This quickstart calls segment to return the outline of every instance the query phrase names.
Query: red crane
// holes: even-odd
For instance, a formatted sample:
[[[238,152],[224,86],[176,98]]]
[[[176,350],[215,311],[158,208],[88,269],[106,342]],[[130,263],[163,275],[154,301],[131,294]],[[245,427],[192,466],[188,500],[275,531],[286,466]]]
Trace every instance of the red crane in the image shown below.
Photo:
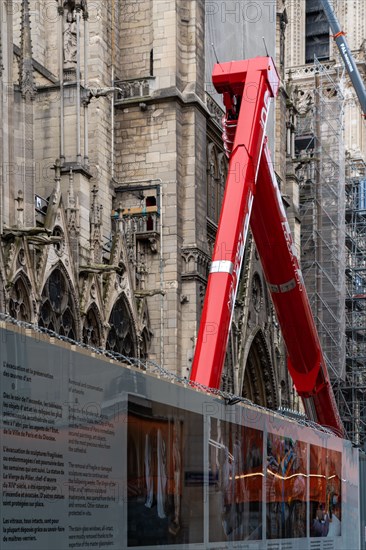
[[[213,255],[190,380],[214,389],[219,389],[249,224],[251,228],[288,352],[288,367],[297,391],[302,398],[308,416],[322,425],[331,427],[338,435],[344,435],[344,430],[335,401],[304,283],[297,255],[274,172],[265,132],[271,98],[278,94],[279,78],[272,59],[268,56],[214,65],[213,82],[217,91],[222,94],[226,111],[223,122],[225,145],[230,158],[225,192]]]

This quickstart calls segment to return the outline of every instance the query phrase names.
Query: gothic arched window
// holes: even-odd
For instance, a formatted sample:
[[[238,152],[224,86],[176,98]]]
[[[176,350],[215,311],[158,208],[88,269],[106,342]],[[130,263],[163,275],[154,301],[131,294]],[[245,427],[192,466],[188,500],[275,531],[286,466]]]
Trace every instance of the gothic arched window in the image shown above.
[[[55,269],[48,278],[42,293],[42,304],[40,309],[39,326],[46,328],[76,341],[77,337],[75,306],[73,295],[65,276],[60,269]]]
[[[109,320],[110,329],[107,338],[106,347],[107,349],[121,354],[125,356],[132,357],[136,356],[134,332],[132,320],[125,300],[122,296],[116,303],[113,308]]]
[[[14,283],[10,293],[9,308],[9,312],[12,317],[18,320],[23,321],[30,322],[31,318],[31,310],[29,296],[29,290],[27,290],[26,286],[21,277],[19,277]]]
[[[100,324],[98,320],[97,310],[96,310],[95,306],[91,306],[88,310],[84,320],[83,327],[83,331],[82,338],[84,343],[91,346],[95,347],[99,347],[101,344],[101,337]]]

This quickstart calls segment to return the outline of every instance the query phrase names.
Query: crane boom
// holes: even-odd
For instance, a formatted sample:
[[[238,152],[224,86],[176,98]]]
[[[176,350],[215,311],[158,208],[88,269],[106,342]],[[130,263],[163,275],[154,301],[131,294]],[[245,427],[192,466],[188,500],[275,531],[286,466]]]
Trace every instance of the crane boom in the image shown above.
[[[251,220],[251,228],[267,283],[281,328],[288,354],[288,369],[298,393],[303,401],[308,417],[325,426],[329,426],[339,434],[343,434],[343,427],[335,401],[313,316],[304,283],[295,246],[274,171],[270,153],[267,143],[265,143],[259,168],[256,195],[253,205]]]
[[[255,184],[264,138],[270,99],[277,94],[279,78],[272,59],[264,57],[215,65],[213,73],[213,82],[219,92],[224,94],[228,123],[236,129],[233,147],[229,165],[224,197],[213,255],[190,379],[212,388],[218,388],[220,384],[230,327],[236,296],[253,200],[255,193]]]
[[[265,131],[270,99],[277,94],[279,79],[272,58],[256,58],[245,61],[217,64],[213,72],[213,82],[218,92],[223,93],[226,112],[224,119],[225,141],[230,159],[224,198],[220,218],[190,380],[212,388],[219,388],[246,240],[248,229],[250,224],[289,355],[289,371],[310,418],[330,427],[339,434],[345,433],[334,398],[320,344],[286,215],[273,169]]]
[[[363,114],[366,118],[366,88],[352,54],[345,36],[345,33],[342,29],[332,6],[330,0],[320,0],[329,24],[333,34],[333,37],[336,43],[354,88],[359,100]]]

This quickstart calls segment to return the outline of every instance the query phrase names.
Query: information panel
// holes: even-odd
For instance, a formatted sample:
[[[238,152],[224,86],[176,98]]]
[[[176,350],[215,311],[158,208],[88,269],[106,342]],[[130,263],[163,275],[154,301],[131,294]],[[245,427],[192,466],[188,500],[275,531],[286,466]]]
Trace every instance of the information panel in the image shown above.
[[[82,365],[88,358],[78,354],[79,369],[74,367],[72,354],[66,349],[58,348],[36,340],[30,340],[25,348],[14,344],[22,336],[3,333],[1,360],[1,407],[2,423],[1,454],[2,498],[1,549],[50,550],[50,540],[55,542],[55,550],[79,548],[120,548],[118,530],[121,500],[121,415],[115,413],[117,408],[106,406],[106,389],[115,374],[116,367],[110,368],[110,375],[97,370],[96,364]]]
[[[309,537],[326,537],[335,550],[359,547],[360,531],[358,473],[358,452],[351,444],[327,433],[315,430],[255,406],[231,404],[220,398],[182,386],[37,333],[0,323],[0,550],[148,549],[165,547],[195,550],[198,546],[215,550],[232,544],[252,550],[264,548],[269,540],[278,546],[285,539],[289,550],[306,550],[310,544]]]

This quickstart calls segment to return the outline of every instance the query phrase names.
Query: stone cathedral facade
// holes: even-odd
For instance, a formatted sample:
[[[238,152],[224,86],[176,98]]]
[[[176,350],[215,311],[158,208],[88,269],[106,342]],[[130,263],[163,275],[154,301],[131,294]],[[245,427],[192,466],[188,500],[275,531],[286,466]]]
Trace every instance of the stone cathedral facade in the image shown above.
[[[0,310],[19,320],[34,323],[79,341],[139,359],[149,358],[184,378],[189,375],[228,166],[221,142],[221,109],[204,89],[205,2],[194,0],[79,0],[2,0],[0,4],[1,47],[0,152],[1,156],[0,235]],[[270,407],[293,404],[279,331],[253,242],[249,240],[226,361],[223,388]],[[278,177],[285,187],[286,155],[282,145],[286,128],[278,126],[276,152]],[[278,59],[283,72],[283,44],[286,21],[283,3],[279,1],[276,12],[277,24]],[[286,116],[286,94],[283,88],[277,108],[281,118]]]

